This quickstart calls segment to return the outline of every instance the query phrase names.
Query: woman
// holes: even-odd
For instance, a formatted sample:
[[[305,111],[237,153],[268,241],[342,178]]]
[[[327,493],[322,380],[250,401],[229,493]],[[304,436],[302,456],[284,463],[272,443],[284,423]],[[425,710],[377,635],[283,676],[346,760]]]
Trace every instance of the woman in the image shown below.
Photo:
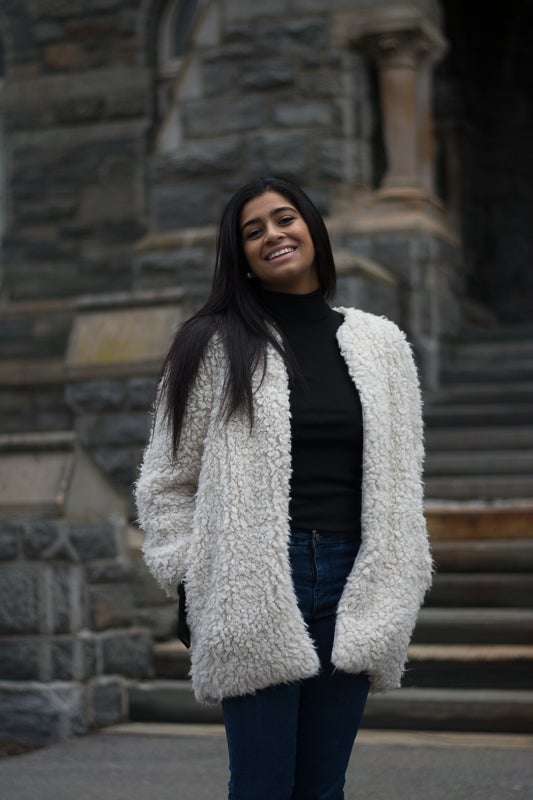
[[[332,309],[326,301],[335,291],[335,268],[326,226],[310,199],[299,187],[281,178],[261,178],[241,188],[228,203],[221,220],[212,290],[205,306],[180,328],[164,362],[152,432],[136,488],[139,523],[145,534],[144,556],[148,566],[168,594],[175,597],[177,585],[184,581],[192,639],[191,678],[199,702],[222,702],[230,759],[229,798],[238,800],[341,800],[348,762],[369,690],[379,692],[399,685],[417,613],[431,581],[432,566],[423,511],[421,405],[416,368],[405,336],[392,321],[354,309]]]

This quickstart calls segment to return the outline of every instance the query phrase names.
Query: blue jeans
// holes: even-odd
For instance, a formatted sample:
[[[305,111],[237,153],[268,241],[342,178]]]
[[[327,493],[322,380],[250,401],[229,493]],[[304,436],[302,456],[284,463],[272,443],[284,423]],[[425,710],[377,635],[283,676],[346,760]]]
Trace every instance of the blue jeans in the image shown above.
[[[251,694],[223,700],[222,705],[228,745],[230,773],[229,800],[343,800],[345,774],[368,694],[369,683],[366,674],[350,674],[334,669],[330,660],[334,634],[336,607],[359,547],[359,540],[349,533],[292,532],[290,543],[290,558],[295,589],[300,609],[315,643],[321,664],[321,674],[306,680],[272,686]]]

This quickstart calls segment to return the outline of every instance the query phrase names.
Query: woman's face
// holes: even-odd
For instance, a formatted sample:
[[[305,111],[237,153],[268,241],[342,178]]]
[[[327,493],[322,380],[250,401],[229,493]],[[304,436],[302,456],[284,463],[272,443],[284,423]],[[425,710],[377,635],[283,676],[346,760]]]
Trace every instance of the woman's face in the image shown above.
[[[265,289],[295,294],[301,294],[313,291],[319,287],[318,276],[315,261],[315,250],[307,225],[293,204],[279,193],[269,190],[246,203],[241,212],[240,227],[244,251],[250,270]]]

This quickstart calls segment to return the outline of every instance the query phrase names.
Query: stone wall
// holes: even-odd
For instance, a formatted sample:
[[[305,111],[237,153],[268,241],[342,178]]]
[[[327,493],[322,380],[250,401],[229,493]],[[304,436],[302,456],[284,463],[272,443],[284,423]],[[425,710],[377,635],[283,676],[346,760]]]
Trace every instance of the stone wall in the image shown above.
[[[152,675],[152,633],[137,608],[134,588],[139,561],[132,547],[124,503],[71,439],[54,442],[36,434],[28,437],[2,437],[0,447],[0,738],[44,744],[128,718],[127,690],[129,682]]]
[[[146,129],[150,118],[150,78],[142,60],[143,46],[137,34],[139,9],[137,0],[81,0],[73,2],[4,2],[0,23],[6,51],[6,73],[2,95],[4,135],[8,156],[8,216],[3,248],[3,295],[10,300],[63,296],[128,288],[131,283],[131,244],[145,231],[144,163]]]
[[[26,0],[22,3],[8,2],[0,23],[6,50],[6,75],[2,96],[6,146],[9,153],[8,188],[9,218],[3,245],[3,295],[9,302],[184,285],[198,304],[206,294],[213,261],[214,228],[225,200],[238,185],[256,175],[280,173],[303,184],[329,221],[355,214],[376,180],[372,154],[376,104],[368,64],[362,52],[348,43],[341,46],[334,34],[335,14],[380,7],[376,0],[300,0],[287,16],[284,2],[263,3],[217,0],[201,3],[191,31],[189,48],[175,78],[171,102],[159,107],[156,61],[157,25],[162,3],[133,0],[79,0],[75,3]],[[411,4],[438,21],[439,3],[418,0]],[[190,241],[169,243],[169,236],[183,232]],[[355,297],[364,308],[366,292]],[[365,255],[364,244],[356,252]]]

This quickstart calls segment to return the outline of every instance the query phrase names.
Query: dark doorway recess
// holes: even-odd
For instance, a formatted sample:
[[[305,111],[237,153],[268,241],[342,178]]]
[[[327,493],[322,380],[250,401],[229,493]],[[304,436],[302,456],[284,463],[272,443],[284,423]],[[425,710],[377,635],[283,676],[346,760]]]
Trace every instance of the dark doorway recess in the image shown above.
[[[533,29],[533,0],[507,0],[506,4],[466,3],[462,0],[442,0],[445,33],[449,43],[449,50],[436,72],[436,129],[453,126],[461,143],[461,226],[469,270],[469,292],[471,297],[487,306],[501,323],[533,323],[533,141],[533,49],[530,42]],[[442,195],[446,196],[447,186],[441,186]]]

